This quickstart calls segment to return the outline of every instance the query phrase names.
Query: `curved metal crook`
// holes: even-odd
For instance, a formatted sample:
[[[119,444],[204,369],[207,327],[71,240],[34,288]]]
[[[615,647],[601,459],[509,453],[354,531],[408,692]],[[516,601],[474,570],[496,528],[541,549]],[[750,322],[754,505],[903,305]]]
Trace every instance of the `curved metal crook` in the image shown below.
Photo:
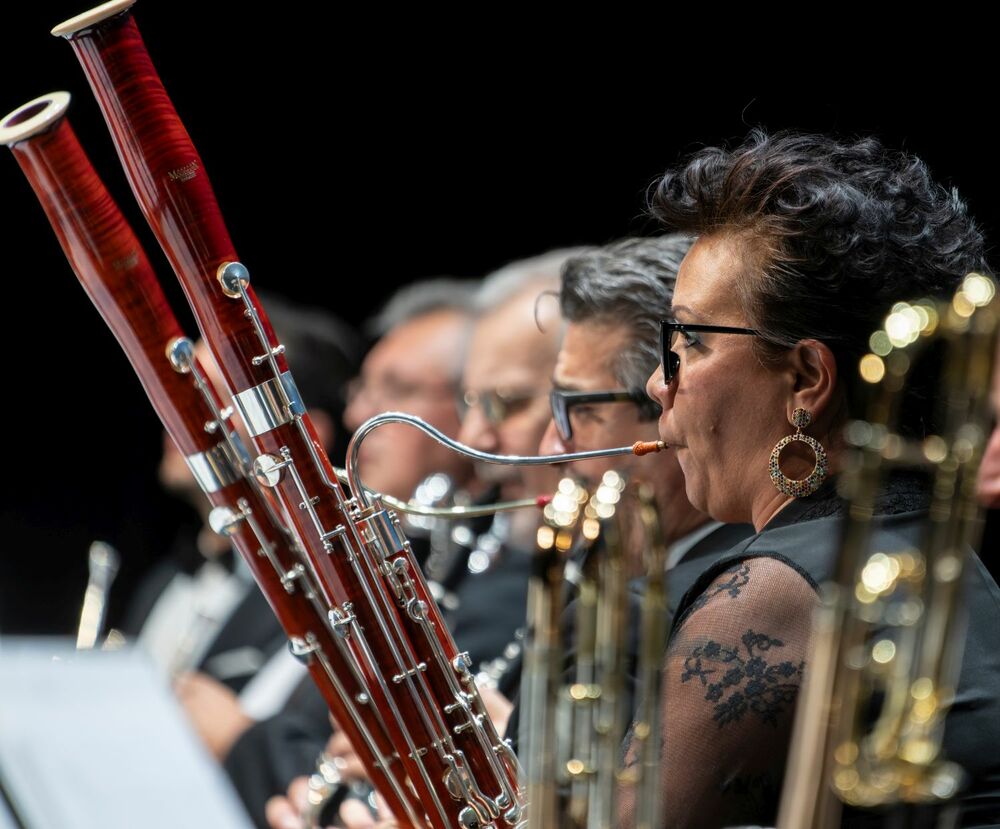
[[[439,430],[418,417],[401,412],[385,412],[368,419],[354,433],[347,450],[347,473],[348,485],[361,510],[371,507],[370,491],[365,488],[360,476],[358,466],[360,446],[365,437],[380,426],[392,423],[400,423],[412,426],[422,431],[442,445],[458,453],[483,462],[505,465],[548,465],[597,458],[635,454],[639,455],[666,448],[662,441],[655,442],[655,447],[651,444],[640,442],[629,446],[554,455],[537,455],[525,456],[492,454],[476,450],[449,437]]]

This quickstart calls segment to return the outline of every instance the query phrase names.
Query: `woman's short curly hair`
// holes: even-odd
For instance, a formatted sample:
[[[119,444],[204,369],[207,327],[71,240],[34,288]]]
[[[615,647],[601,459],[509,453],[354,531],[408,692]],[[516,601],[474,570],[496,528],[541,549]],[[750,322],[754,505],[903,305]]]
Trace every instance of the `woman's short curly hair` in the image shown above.
[[[820,135],[785,133],[769,135],[758,128],[735,150],[712,147],[698,151],[681,166],[664,174],[652,193],[651,210],[669,229],[695,235],[730,234],[741,243],[748,276],[736,285],[749,324],[761,332],[760,355],[763,360],[807,337],[825,342],[836,356],[842,372],[864,352],[869,337],[894,302],[926,296],[949,296],[968,271],[988,272],[982,234],[956,191],[933,181],[925,163],[915,156],[886,149],[874,137],[847,142]]]

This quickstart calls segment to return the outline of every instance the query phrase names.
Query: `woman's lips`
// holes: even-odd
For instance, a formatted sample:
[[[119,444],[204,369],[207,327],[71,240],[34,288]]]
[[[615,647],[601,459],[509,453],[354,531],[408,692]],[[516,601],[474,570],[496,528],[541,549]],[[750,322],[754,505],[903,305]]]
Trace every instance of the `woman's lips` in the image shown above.
[[[680,441],[676,439],[667,432],[660,429],[659,434],[661,439],[666,444],[667,448],[677,449],[684,448],[684,444]]]

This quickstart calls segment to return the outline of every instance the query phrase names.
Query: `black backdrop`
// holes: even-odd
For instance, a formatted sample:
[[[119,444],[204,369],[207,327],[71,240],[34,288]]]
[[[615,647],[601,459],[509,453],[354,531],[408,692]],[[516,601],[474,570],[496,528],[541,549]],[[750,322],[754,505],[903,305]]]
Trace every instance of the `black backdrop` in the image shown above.
[[[274,6],[265,14],[244,3],[141,0],[135,13],[154,61],[207,166],[235,244],[258,286],[330,308],[354,323],[366,317],[399,283],[440,273],[476,277],[509,260],[557,246],[602,242],[651,227],[643,217],[645,190],[663,168],[697,146],[741,137],[751,125],[877,135],[926,158],[939,177],[960,187],[992,239],[997,225],[989,135],[976,127],[985,117],[966,62],[945,78],[941,56],[916,68],[907,56],[878,69],[845,41],[834,59],[802,40],[796,60],[758,61],[764,43],[749,43],[742,55],[704,38],[703,22],[682,37],[683,23],[630,20],[620,28],[600,20],[588,35],[533,31],[524,19],[508,32],[502,19],[390,18],[387,9],[371,7],[365,20],[342,18],[320,4]],[[165,548],[176,524],[191,517],[160,494],[154,481],[160,431],[131,370],[72,275],[28,186],[6,151],[0,153],[0,240],[6,363],[2,432],[6,439],[0,526],[0,631],[71,632],[86,577],[86,547],[93,538],[108,538],[126,555],[111,611],[118,614],[129,586]],[[48,29],[85,6],[59,0],[0,12],[0,115],[47,91],[67,88],[75,98],[69,116],[99,171],[159,265],[164,263],[133,202],[98,111],[68,45],[48,35]],[[178,309],[182,298],[164,264],[160,273]]]

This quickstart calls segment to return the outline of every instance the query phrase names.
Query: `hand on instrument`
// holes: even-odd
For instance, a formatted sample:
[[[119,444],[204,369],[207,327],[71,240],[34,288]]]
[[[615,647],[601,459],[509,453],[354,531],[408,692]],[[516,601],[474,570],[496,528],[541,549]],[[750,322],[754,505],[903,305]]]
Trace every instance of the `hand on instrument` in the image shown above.
[[[236,740],[255,721],[244,713],[235,694],[223,684],[203,673],[189,672],[180,675],[174,682],[174,690],[193,726],[211,753],[220,760],[225,757]]]
[[[308,777],[304,776],[292,780],[286,796],[275,796],[268,801],[265,808],[265,815],[270,829],[303,829],[302,816],[307,809],[308,787]],[[373,816],[367,804],[355,798],[348,798],[343,803],[338,814],[340,824],[346,829],[395,829],[398,825],[379,798],[379,817]]]
[[[345,829],[398,829],[399,825],[387,807],[382,798],[376,795],[378,807],[378,815],[373,817],[367,805],[361,801],[353,798],[348,798],[341,807],[339,817]]]
[[[504,735],[514,704],[506,698],[500,691],[495,688],[487,686],[479,686],[479,692],[490,718],[499,734]]]
[[[336,730],[331,736],[326,746],[325,753],[339,772],[344,782],[368,781],[368,777],[363,765],[358,757],[349,741],[342,731]]]
[[[308,785],[308,776],[303,776],[294,779],[290,784],[286,796],[275,796],[270,798],[265,805],[265,816],[270,829],[302,829],[302,820],[301,816],[307,807]]]

